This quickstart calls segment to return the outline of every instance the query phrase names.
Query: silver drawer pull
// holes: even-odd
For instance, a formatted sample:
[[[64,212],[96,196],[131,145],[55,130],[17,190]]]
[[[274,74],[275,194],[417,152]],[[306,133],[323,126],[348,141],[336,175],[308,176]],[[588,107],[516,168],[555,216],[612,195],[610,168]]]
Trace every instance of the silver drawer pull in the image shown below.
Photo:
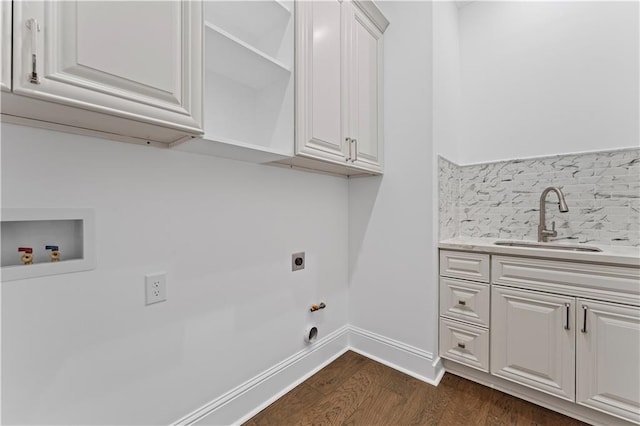
[[[352,139],[352,141],[354,144],[355,145],[354,150],[354,155],[351,161],[352,161],[352,163],[358,160],[358,144],[357,139]]]
[[[344,160],[347,162],[351,161],[352,155],[352,149],[351,138],[347,137],[346,136],[345,141],[348,145],[349,149],[349,153],[347,158]]]
[[[37,72],[37,46],[38,32],[40,32],[40,26],[36,19],[32,18],[26,21],[26,25],[31,31],[31,62],[32,70],[30,74],[28,75],[30,83],[35,84],[40,84],[39,78]]]
[[[466,301],[462,300],[459,300],[458,303],[459,305],[466,306]]]
[[[587,313],[588,307],[584,305],[582,306],[583,312],[583,326],[581,330],[582,333],[587,333]]]
[[[457,343],[457,346],[460,348],[464,349],[466,348],[466,344],[464,343]]]

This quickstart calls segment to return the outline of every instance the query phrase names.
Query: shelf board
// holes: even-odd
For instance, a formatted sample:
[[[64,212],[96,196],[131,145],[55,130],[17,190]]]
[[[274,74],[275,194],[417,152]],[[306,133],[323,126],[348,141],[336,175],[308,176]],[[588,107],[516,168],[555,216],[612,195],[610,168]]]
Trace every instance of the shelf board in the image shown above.
[[[266,163],[284,160],[293,157],[293,149],[289,152],[251,143],[218,136],[210,134],[206,134],[203,138],[196,138],[177,144],[171,148],[181,151],[196,153],[215,156],[254,163]]]
[[[283,9],[285,14],[291,15],[292,11],[291,11],[290,7],[287,6],[283,0],[274,0],[274,4],[275,3],[282,9]],[[292,5],[293,7],[293,4]]]
[[[292,73],[291,69],[281,62],[267,55],[209,22],[205,22],[205,65],[207,69],[223,75],[231,79],[256,90],[261,90],[279,79],[290,78]]]
[[[291,11],[282,1],[276,0],[261,0],[259,1],[233,0],[231,1],[209,1],[205,2],[205,10],[204,17],[205,21],[218,26],[234,28],[256,40],[263,37],[276,28],[280,27],[284,27],[291,18]]]

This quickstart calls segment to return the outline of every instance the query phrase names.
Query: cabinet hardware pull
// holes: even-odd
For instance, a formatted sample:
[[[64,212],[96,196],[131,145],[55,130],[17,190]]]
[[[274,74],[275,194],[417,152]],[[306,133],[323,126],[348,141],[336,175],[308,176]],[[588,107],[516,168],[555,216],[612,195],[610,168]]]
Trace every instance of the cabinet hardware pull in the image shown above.
[[[466,348],[466,344],[464,343],[459,343],[456,345],[460,348],[464,349]]]
[[[31,31],[31,64],[32,70],[30,74],[28,75],[30,83],[35,84],[40,84],[39,78],[37,72],[37,44],[38,32],[40,32],[40,26],[36,19],[31,18],[27,20],[26,25]]]
[[[566,311],[566,322],[564,328],[566,330],[570,330],[570,324],[569,326],[570,318],[570,303],[565,303]]]
[[[466,301],[462,300],[460,300],[459,299],[458,304],[464,306],[466,305]]]
[[[351,160],[352,154],[351,142],[351,138],[347,137],[346,136],[345,140],[348,145],[349,149],[349,153],[347,159],[346,157],[345,161],[348,162]]]
[[[353,143],[355,144],[354,155],[351,161],[352,161],[352,163],[358,160],[358,143],[357,139],[352,139]]]
[[[583,312],[583,326],[581,330],[582,333],[587,333],[587,313],[588,307],[584,305],[582,306]]]

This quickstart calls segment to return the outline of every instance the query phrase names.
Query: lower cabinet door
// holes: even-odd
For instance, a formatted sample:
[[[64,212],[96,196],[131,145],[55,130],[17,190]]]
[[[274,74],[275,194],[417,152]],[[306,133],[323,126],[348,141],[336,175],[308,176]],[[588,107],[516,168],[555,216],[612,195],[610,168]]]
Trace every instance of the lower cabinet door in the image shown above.
[[[496,286],[492,287],[491,343],[491,374],[544,392],[573,402],[575,395],[575,298]]]
[[[640,424],[640,308],[578,299],[577,310],[577,364],[577,392],[576,399],[577,403]]]
[[[461,363],[488,373],[489,361],[489,331],[486,329],[447,319],[441,317],[440,324],[440,355],[444,358]]]

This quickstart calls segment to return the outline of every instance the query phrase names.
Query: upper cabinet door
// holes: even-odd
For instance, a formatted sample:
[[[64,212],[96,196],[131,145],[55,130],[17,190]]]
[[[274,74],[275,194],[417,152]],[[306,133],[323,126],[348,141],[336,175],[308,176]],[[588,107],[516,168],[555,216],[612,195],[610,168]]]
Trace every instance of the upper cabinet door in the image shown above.
[[[202,83],[202,6],[200,2],[182,1],[56,1],[36,2],[23,1],[14,3],[14,62],[13,91],[21,95],[179,130],[189,134],[201,134]]]
[[[304,159],[319,160],[311,163],[299,162],[303,167],[312,167],[331,172],[349,174],[382,174],[382,115],[383,59],[382,36],[389,23],[374,3],[368,0],[296,1],[296,154]],[[322,161],[333,164],[322,168]]]
[[[343,9],[341,0],[329,1],[301,1],[296,3],[296,33],[298,38],[296,44],[296,153],[319,159],[326,159],[335,162],[346,162],[349,147],[345,140],[343,114],[345,95],[342,91],[342,64],[345,51],[343,31]]]
[[[0,56],[0,87],[2,91],[11,91],[11,34],[12,28],[11,24],[12,10],[12,1],[0,1]]]
[[[382,172],[383,154],[383,116],[382,112],[383,104],[382,96],[383,92],[383,35],[379,28],[366,16],[362,9],[350,2],[345,4],[349,14],[348,25],[349,48],[347,66],[348,71],[349,109],[349,129],[348,133],[352,144],[351,158],[353,165]]]
[[[577,403],[598,410],[603,411],[636,423],[640,423],[640,386],[638,382],[640,375],[640,308],[578,299],[577,323],[579,330],[577,337],[577,377]]]

